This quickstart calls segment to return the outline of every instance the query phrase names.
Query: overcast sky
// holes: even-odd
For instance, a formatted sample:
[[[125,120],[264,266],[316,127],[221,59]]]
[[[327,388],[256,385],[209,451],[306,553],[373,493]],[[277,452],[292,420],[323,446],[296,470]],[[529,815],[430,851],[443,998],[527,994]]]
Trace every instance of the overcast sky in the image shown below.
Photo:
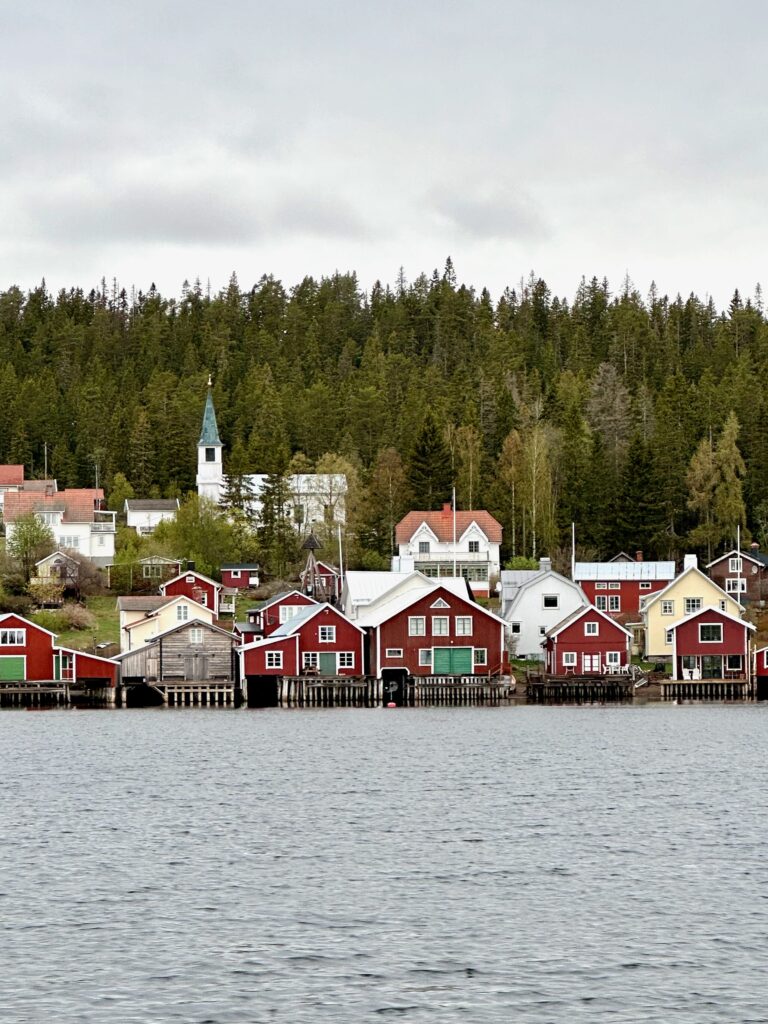
[[[243,288],[270,272],[292,286],[304,276],[356,270],[363,286],[394,281],[401,264],[409,280],[453,259],[459,280],[499,292],[534,271],[558,294],[571,298],[582,276],[606,276],[616,290],[627,272],[644,295],[653,278],[663,292],[711,294],[721,306],[738,286],[746,295],[768,280],[765,268],[768,73],[766,55],[768,10],[763,3],[704,0],[650,0],[636,5],[608,0],[420,0],[260,0],[91,2],[87,0],[0,0],[0,291],[12,285],[91,288],[103,276],[145,290],[153,280],[165,294],[178,295],[184,278],[223,287],[234,270]]]

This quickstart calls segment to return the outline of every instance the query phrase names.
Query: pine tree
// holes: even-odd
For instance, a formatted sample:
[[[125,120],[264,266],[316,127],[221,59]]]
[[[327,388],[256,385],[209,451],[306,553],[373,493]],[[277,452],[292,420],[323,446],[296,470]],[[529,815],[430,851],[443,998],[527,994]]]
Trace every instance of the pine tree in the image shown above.
[[[451,500],[453,479],[451,471],[450,453],[445,443],[433,412],[429,409],[423,422],[422,428],[411,454],[407,469],[407,479],[411,494],[412,508],[426,511],[440,508],[443,503]]]

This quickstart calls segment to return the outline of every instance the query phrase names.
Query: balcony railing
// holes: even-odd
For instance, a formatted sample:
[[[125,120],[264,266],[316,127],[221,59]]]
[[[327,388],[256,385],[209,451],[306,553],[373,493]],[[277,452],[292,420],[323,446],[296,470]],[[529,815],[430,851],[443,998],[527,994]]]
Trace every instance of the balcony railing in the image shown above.
[[[91,524],[91,533],[116,533],[116,527],[114,521],[112,522],[95,522]]]
[[[408,550],[405,555],[413,558],[415,562],[437,562],[446,563],[455,561],[458,563],[483,563],[490,562],[490,553],[487,551],[473,552],[463,551],[456,551],[455,556],[453,551],[431,551],[426,553],[415,550]]]

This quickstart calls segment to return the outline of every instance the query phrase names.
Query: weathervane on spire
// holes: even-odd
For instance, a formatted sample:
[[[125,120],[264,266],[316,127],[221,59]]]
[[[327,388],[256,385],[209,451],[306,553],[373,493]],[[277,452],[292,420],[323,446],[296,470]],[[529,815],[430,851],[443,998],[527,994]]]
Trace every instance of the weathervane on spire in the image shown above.
[[[212,387],[212,377],[211,373],[209,373],[207,386],[210,388]]]

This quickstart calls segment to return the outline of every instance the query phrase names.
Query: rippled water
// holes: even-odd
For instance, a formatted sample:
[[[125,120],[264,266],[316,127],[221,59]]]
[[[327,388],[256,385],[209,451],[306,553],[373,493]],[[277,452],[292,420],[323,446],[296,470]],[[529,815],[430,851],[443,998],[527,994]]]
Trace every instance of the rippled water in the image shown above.
[[[14,712],[0,713],[3,782],[0,791],[0,1019],[4,1022],[216,1022],[478,1022],[768,1022],[765,756],[768,708],[647,708],[522,708],[433,710]]]

